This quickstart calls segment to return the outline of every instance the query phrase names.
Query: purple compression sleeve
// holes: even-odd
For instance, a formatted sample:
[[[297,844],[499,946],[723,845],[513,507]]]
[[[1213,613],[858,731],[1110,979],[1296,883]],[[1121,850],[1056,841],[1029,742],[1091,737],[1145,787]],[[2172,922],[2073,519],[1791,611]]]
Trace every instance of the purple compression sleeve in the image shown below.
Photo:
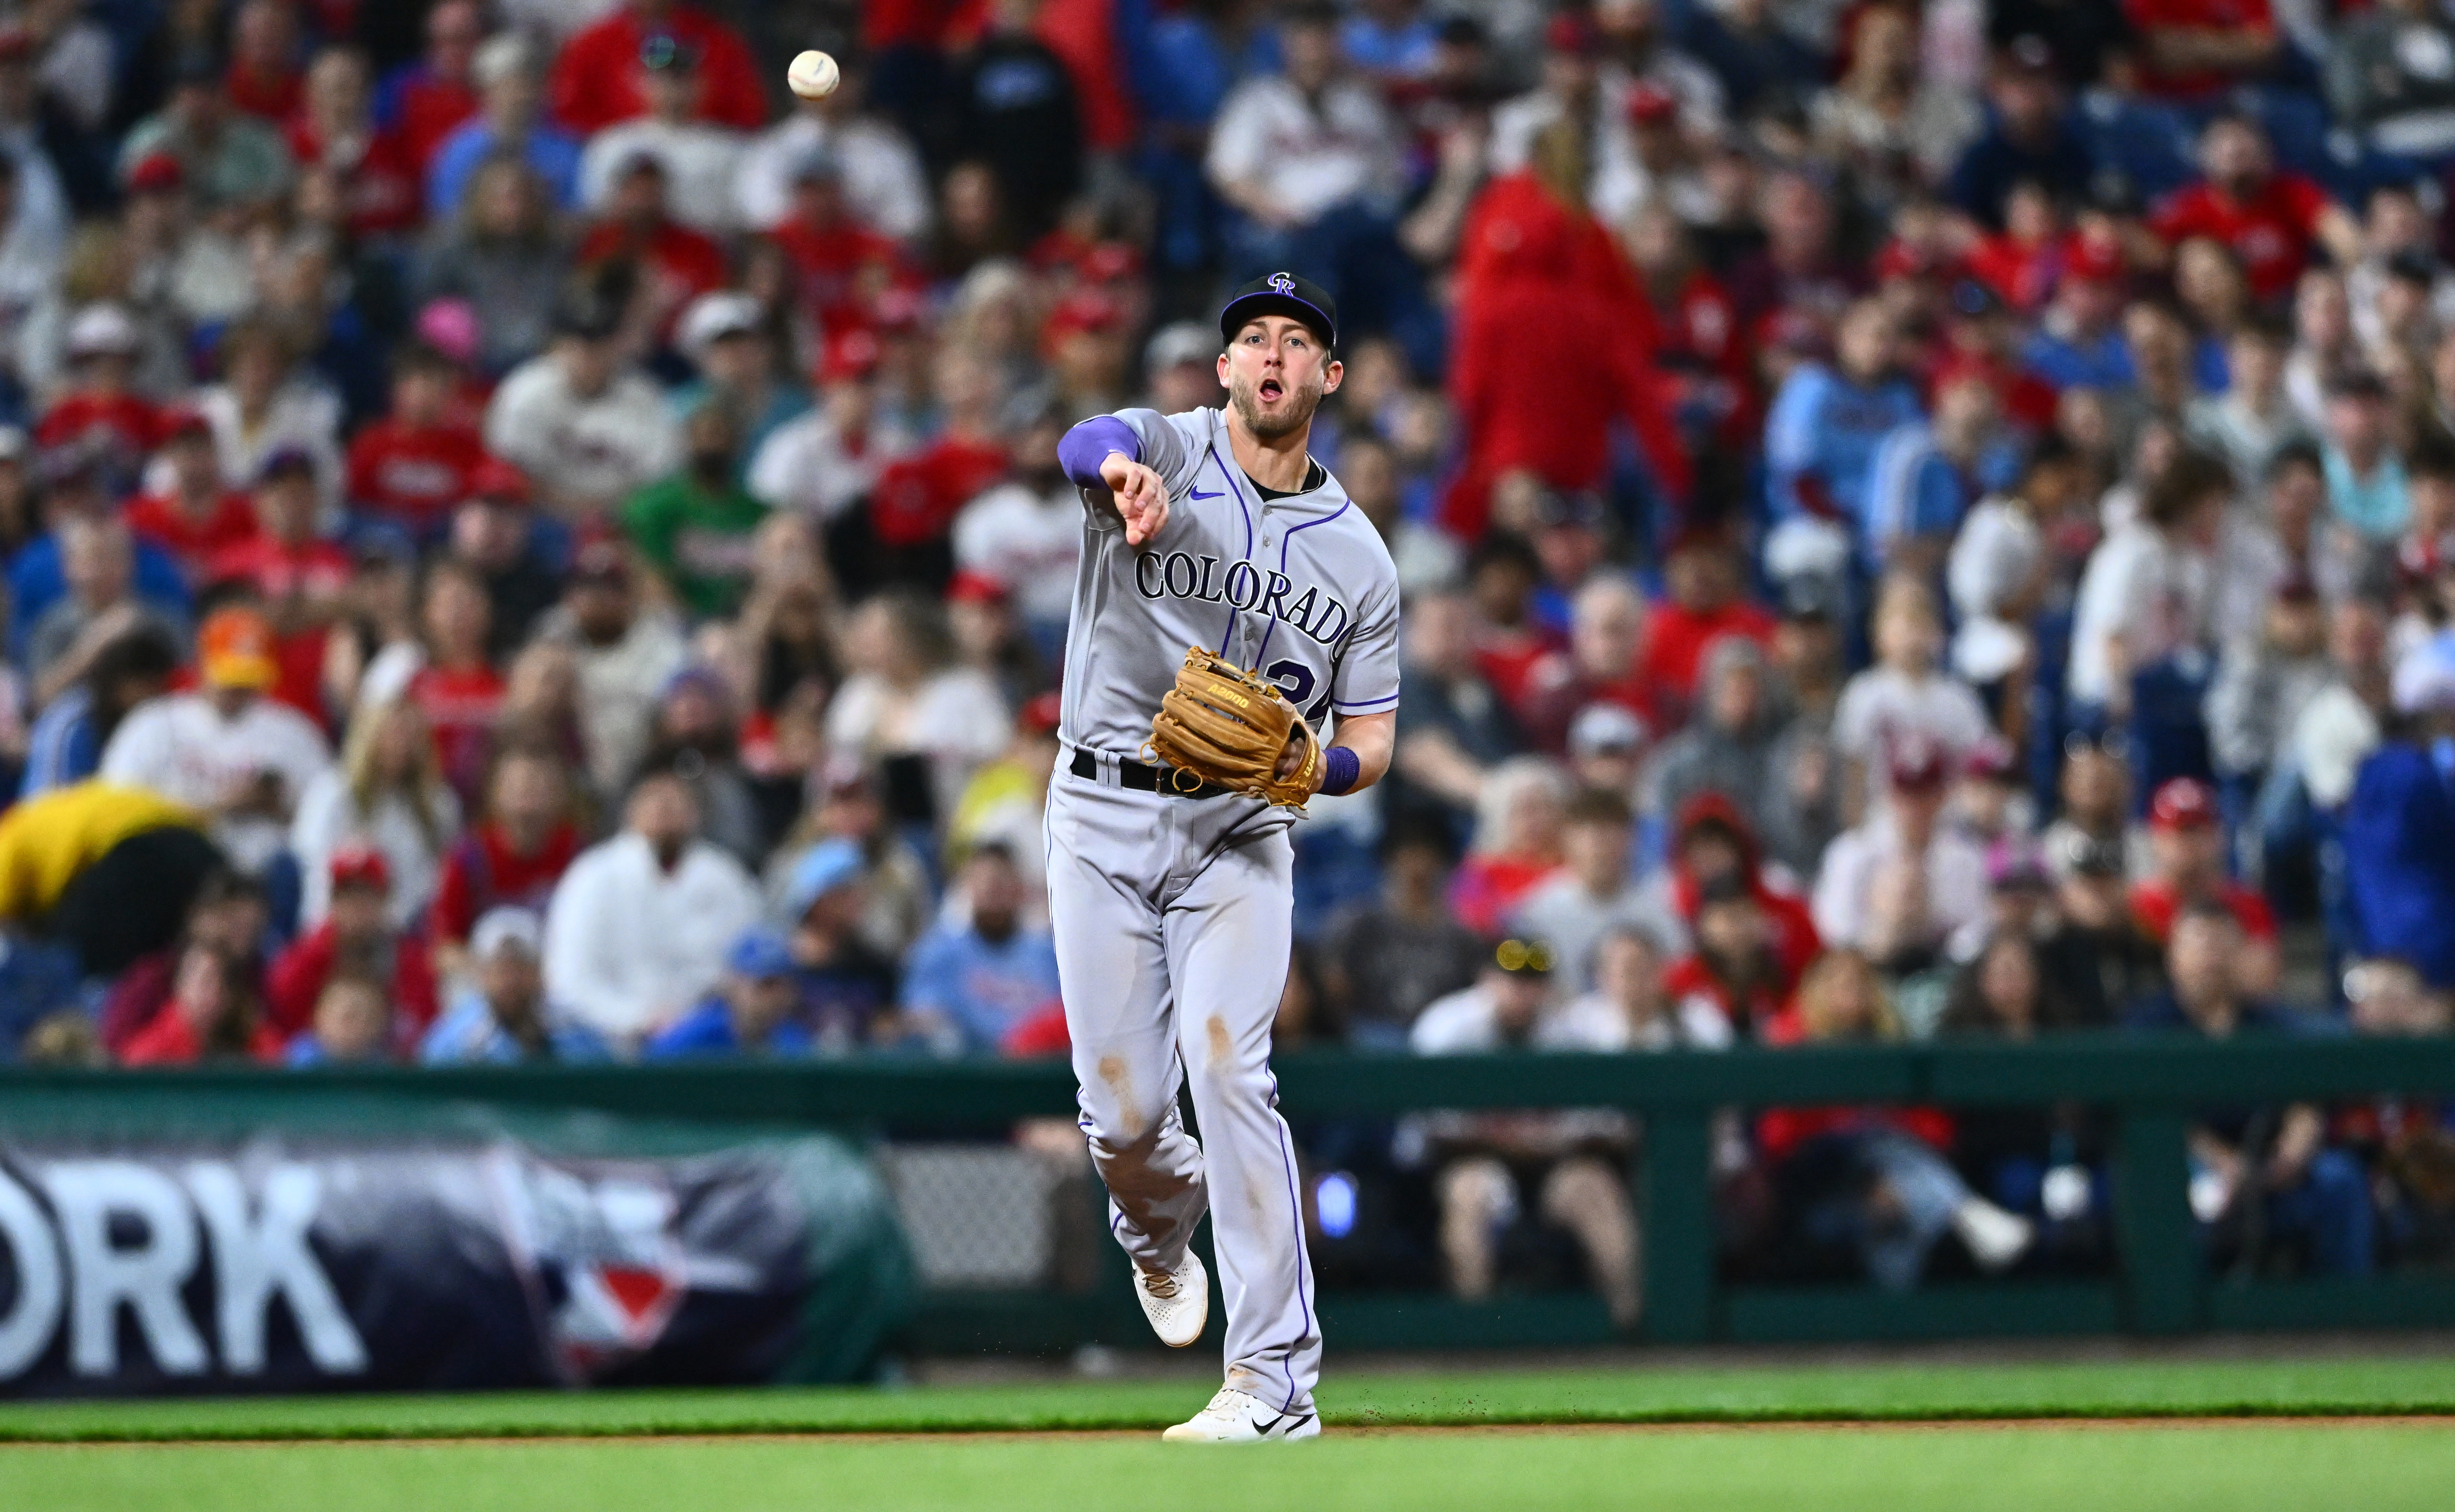
[[[1121,453],[1133,461],[1141,460],[1140,437],[1127,424],[1112,415],[1100,415],[1081,422],[1069,430],[1058,444],[1058,459],[1068,479],[1083,487],[1105,487],[1099,469],[1110,452]]]
[[[1340,796],[1351,790],[1360,776],[1360,758],[1356,752],[1345,746],[1332,746],[1326,752],[1326,772],[1320,792],[1331,796]]]

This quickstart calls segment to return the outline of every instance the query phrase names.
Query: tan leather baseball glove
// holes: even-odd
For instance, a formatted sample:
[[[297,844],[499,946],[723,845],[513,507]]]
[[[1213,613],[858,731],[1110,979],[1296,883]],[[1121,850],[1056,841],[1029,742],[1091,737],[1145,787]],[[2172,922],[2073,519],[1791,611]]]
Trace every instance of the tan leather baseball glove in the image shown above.
[[[1320,742],[1303,716],[1273,683],[1198,646],[1189,648],[1173,688],[1166,696],[1154,720],[1150,745],[1159,761],[1215,785],[1301,810],[1311,793],[1322,757]],[[1301,759],[1288,778],[1278,776],[1279,761],[1292,736],[1301,745]]]

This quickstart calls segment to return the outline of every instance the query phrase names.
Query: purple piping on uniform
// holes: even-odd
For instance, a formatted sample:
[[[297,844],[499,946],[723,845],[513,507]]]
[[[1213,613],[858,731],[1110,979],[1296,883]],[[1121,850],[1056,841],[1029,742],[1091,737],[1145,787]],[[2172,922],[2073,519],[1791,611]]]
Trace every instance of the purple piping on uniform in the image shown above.
[[[1295,1178],[1288,1133],[1284,1119],[1276,1114],[1278,1092],[1274,1075],[1266,1069],[1270,1084],[1269,1109],[1278,1127],[1278,1136],[1295,1225],[1296,1276],[1301,1309],[1305,1318],[1307,1335],[1316,1332],[1317,1327],[1305,1284],[1305,1229],[1301,1201]],[[1290,1362],[1285,1366],[1288,1384],[1288,1397],[1283,1412],[1291,1412],[1296,1390],[1292,1375],[1292,1367]]]
[[[1242,469],[1229,469],[1217,457],[1215,440],[1207,446],[1207,458],[1220,469],[1223,480],[1228,483],[1230,493],[1236,499],[1244,514],[1247,534],[1245,555],[1249,560],[1253,542],[1253,518],[1251,510],[1246,506],[1246,499],[1235,478]],[[1228,616],[1218,650],[1220,655],[1226,655],[1237,621],[1238,612],[1231,604]]]
[[[1286,532],[1282,537],[1280,575],[1284,575],[1293,535],[1303,530],[1334,520],[1346,512],[1351,501],[1342,500],[1340,508],[1329,514],[1295,526]],[[1257,666],[1267,651],[1280,619],[1274,615],[1255,658]]]
[[[1342,713],[1357,713],[1367,711],[1383,704],[1391,704],[1398,700],[1400,694],[1393,694],[1383,697],[1352,703],[1343,703],[1333,704],[1333,708]]]

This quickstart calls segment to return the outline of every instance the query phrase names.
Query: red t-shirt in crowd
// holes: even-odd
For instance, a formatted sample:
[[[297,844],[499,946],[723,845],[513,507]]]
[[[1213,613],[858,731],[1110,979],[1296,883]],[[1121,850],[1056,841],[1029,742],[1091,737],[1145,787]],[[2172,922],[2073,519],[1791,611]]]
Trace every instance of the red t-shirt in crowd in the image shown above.
[[[1065,62],[1080,102],[1085,146],[1095,151],[1117,151],[1131,145],[1135,128],[1135,110],[1126,87],[1130,75],[1120,62],[1117,38],[1116,0],[1045,0],[1033,21],[1034,34]]]
[[[903,252],[892,240],[850,220],[821,230],[796,220],[779,226],[770,235],[795,271],[800,299],[823,329],[831,331],[872,324],[871,311],[878,296],[903,277]]]
[[[196,1064],[204,1060],[204,1047],[175,1003],[167,1001],[153,1018],[127,1042],[118,1058],[127,1066],[180,1066]],[[267,1063],[277,1062],[282,1057],[284,1038],[272,1024],[260,1020],[254,1027],[243,1055],[245,1058]]]
[[[481,103],[477,94],[467,83],[437,76],[421,66],[400,83],[395,94],[394,126],[409,162],[422,183],[436,152],[450,134],[477,112]]]
[[[578,852],[582,840],[576,827],[566,823],[552,830],[534,855],[523,856],[514,849],[500,824],[490,821],[462,837],[447,853],[429,917],[428,934],[435,941],[466,941],[484,914],[498,906],[525,907],[543,914],[554,887]]]
[[[2196,184],[2174,192],[2151,218],[2152,229],[2171,246],[2193,237],[2212,238],[2230,249],[2242,265],[2252,292],[2262,300],[2288,295],[2308,261],[2319,219],[2331,201],[2325,192],[2310,178],[2277,171],[2245,199],[2236,200],[2209,183]]]
[[[2252,29],[2273,35],[2275,27],[2269,0],[2123,0],[2122,12],[2139,37],[2139,85],[2144,93],[2169,99],[2186,100],[2201,97],[2244,81],[2230,72],[2198,71],[2171,73],[2160,71],[2152,61],[2150,33],[2160,30]]]
[[[303,73],[295,69],[277,69],[269,72],[256,72],[233,62],[225,73],[224,86],[229,104],[235,110],[277,125],[287,122],[299,111],[303,98]]]
[[[2219,884],[2213,897],[2232,915],[2247,937],[2271,943],[2280,937],[2279,927],[2265,899],[2259,892],[2227,879]],[[2181,899],[2170,884],[2157,878],[2136,884],[2130,897],[2133,913],[2143,932],[2160,943],[2164,942],[2181,907]]]
[[[949,50],[956,43],[976,37],[982,30],[986,10],[985,0],[867,0],[861,8],[862,41],[867,51],[899,46],[912,46],[936,50]]]
[[[571,37],[555,62],[548,82],[548,101],[553,117],[575,134],[588,136],[610,125],[647,113],[648,105],[639,86],[641,44],[651,31],[670,35],[699,50],[701,86],[700,118],[743,131],[757,131],[768,123],[765,86],[748,47],[737,32],[700,9],[678,4],[661,16],[647,22],[630,6],[621,6]]]
[[[429,664],[412,677],[407,694],[427,717],[445,777],[466,804],[473,806],[483,785],[492,729],[504,698],[505,683],[497,671],[484,665],[452,670]]]
[[[1702,998],[1718,1009],[1741,1039],[1758,1038],[1782,1006],[1782,984],[1769,981],[1751,989],[1744,997],[1720,978],[1701,956],[1692,954],[1673,963],[1663,977],[1665,998],[1674,1005]]]
[[[337,933],[329,918],[287,947],[274,962],[268,977],[269,1031],[278,1031],[275,1046],[312,1024],[316,999],[337,971]],[[400,937],[392,943],[393,969],[388,985],[396,1040],[411,1040],[436,1016],[438,989],[424,942],[416,937]]]
[[[1740,600],[1711,610],[1694,610],[1665,599],[1651,611],[1639,668],[1639,678],[1656,688],[1671,691],[1682,703],[1694,697],[1696,678],[1706,650],[1718,637],[1735,635],[1769,647],[1777,625],[1773,615],[1758,605]]]
[[[149,455],[161,442],[161,416],[155,406],[133,393],[102,394],[74,392],[67,393],[46,411],[36,425],[34,440],[46,451],[94,438],[125,458]]]
[[[725,287],[730,271],[722,248],[713,239],[667,218],[643,235],[619,221],[599,223],[581,241],[576,260],[582,267],[616,258],[635,259],[652,283],[652,307],[659,314],[660,333],[667,333],[682,309],[697,296]]]
[[[188,513],[169,494],[145,494],[133,500],[124,510],[124,518],[132,534],[158,546],[177,558],[193,582],[202,585],[213,561],[256,540],[260,529],[253,504],[246,494],[234,491],[219,494],[201,516]]]
[[[1009,459],[1002,447],[948,435],[923,452],[887,465],[872,492],[869,505],[873,534],[881,544],[895,547],[919,546],[943,537],[960,509],[1004,474]]]
[[[391,417],[369,424],[351,443],[348,454],[348,493],[353,504],[421,534],[443,529],[453,510],[467,496],[470,479],[486,454],[480,433],[473,426],[451,424],[419,428]]]
[[[1560,869],[1555,862],[1502,856],[1470,856],[1454,872],[1448,898],[1452,913],[1465,926],[1484,936],[1499,935],[1520,903]]]
[[[405,144],[395,132],[379,130],[335,152],[302,116],[292,120],[284,133],[293,157],[303,168],[333,167],[342,173],[350,232],[360,236],[405,231],[417,225],[423,211],[423,174]]]

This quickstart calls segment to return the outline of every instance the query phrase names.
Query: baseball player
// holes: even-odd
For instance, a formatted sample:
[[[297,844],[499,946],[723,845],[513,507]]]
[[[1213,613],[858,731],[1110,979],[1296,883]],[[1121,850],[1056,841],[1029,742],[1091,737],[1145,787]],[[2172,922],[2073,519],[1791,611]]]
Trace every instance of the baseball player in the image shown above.
[[[1179,1348],[1198,1339],[1208,1318],[1208,1276],[1187,1240],[1207,1209],[1228,1312],[1225,1386],[1198,1415],[1166,1431],[1167,1440],[1226,1442],[1312,1438],[1321,1341],[1292,1142],[1279,1112],[1267,1055],[1291,948],[1291,804],[1313,793],[1352,793],[1380,778],[1390,760],[1399,681],[1397,576],[1380,536],[1307,448],[1316,406],[1340,385],[1334,302],[1313,283],[1281,272],[1242,287],[1222,309],[1219,372],[1229,404],[1168,416],[1139,409],[1081,422],[1060,443],[1060,460],[1085,498],[1085,534],[1065,652],[1059,764],[1045,817],[1050,905],[1084,1132],[1110,1198],[1111,1228],[1137,1266],[1137,1296],[1160,1339]],[[1168,710],[1279,715],[1248,779],[1201,763],[1157,763],[1154,720]],[[1192,647],[1256,674],[1278,694],[1251,699],[1197,668]],[[1177,1094],[1189,1080],[1201,1141],[1181,1124]],[[1335,745],[1316,744],[1297,713],[1314,723],[1335,716]]]

